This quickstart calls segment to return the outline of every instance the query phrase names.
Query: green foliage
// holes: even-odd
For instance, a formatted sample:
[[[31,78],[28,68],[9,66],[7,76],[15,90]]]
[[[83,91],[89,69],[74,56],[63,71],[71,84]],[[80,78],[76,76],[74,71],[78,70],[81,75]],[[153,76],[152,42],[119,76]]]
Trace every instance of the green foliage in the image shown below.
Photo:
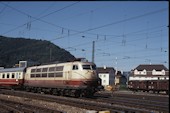
[[[119,91],[120,90],[128,90],[127,85],[120,85]]]
[[[39,64],[48,63],[58,61],[64,62],[76,58],[67,51],[63,49],[48,41],[44,40],[27,39],[23,38],[12,38],[8,37],[0,36],[0,68],[1,66],[6,67],[11,67],[18,63],[18,62],[22,60],[27,61],[35,62]]]

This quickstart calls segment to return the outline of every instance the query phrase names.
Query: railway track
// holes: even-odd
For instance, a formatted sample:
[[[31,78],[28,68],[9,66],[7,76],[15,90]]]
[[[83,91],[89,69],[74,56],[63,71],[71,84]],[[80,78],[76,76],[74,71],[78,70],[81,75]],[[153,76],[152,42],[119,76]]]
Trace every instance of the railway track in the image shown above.
[[[169,95],[161,94],[162,95],[158,94],[154,94],[143,92],[134,93],[130,91],[124,91],[120,92],[118,91],[113,93],[109,92],[99,93],[101,92],[95,94],[98,94],[100,97],[100,94],[102,94],[102,97],[107,97],[111,96],[118,97],[127,97],[132,98],[133,95],[133,99],[140,99],[138,98],[148,100],[162,101],[169,102]]]
[[[128,96],[128,98],[125,98],[125,95],[121,97],[118,98],[118,96],[115,98],[111,97],[105,95],[95,96],[95,98],[79,98],[61,97],[50,95],[45,95],[25,92],[15,91],[11,91],[7,90],[5,91],[1,91],[1,93],[8,95],[21,96],[19,97],[28,98],[42,100],[51,102],[55,102],[66,105],[73,106],[90,110],[94,110],[99,111],[108,110],[112,113],[154,113],[167,113],[169,112],[167,108],[162,108],[156,107],[152,108],[150,107],[146,107],[149,105],[145,104],[137,104],[139,100],[140,102],[141,103],[150,103],[146,100],[144,101],[140,99],[136,100],[138,99],[134,100],[131,96],[131,100]],[[155,108],[159,108],[160,109],[155,109]],[[149,106],[153,106],[155,105],[151,105]],[[166,110],[163,110],[164,109]]]
[[[10,100],[2,99],[0,99],[1,112],[4,113],[64,113],[61,111],[55,110],[42,107],[38,106],[25,103],[22,103]]]
[[[125,106],[133,107],[138,108],[142,108],[147,109],[151,111],[155,111],[168,113],[169,111],[169,100],[168,102],[169,98],[167,97],[150,96],[140,95],[131,95],[123,94],[117,95],[119,94],[113,94],[112,96],[108,95],[106,96],[105,94],[105,96],[101,94],[99,95],[100,94],[96,95],[96,101],[102,102],[105,103],[117,104]]]

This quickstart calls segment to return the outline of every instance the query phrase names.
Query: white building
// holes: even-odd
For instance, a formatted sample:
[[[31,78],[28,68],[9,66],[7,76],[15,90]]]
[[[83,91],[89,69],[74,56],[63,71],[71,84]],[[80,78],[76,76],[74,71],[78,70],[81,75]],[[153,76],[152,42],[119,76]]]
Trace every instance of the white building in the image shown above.
[[[136,67],[136,68],[131,71],[131,76],[129,76],[129,80],[152,80],[165,79],[169,79],[169,77],[165,77],[165,76],[169,76],[169,71],[164,65],[160,64],[142,64]]]
[[[132,73],[135,77],[135,75],[144,75],[148,76],[159,75],[169,75],[169,71],[164,65],[160,64],[142,64],[140,65],[133,70],[132,69]]]
[[[113,67],[109,67],[103,66],[105,67],[98,67],[97,69],[98,75],[101,79],[102,80],[101,83],[102,81],[102,86],[107,87],[107,86],[111,86],[115,84],[115,69]]]

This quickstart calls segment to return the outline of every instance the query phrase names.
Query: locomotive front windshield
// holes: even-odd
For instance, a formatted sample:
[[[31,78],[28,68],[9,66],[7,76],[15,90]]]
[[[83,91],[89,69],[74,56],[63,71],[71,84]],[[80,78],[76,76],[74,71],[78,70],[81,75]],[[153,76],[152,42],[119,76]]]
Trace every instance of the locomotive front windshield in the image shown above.
[[[96,70],[96,66],[94,65],[82,65],[84,71],[85,70]]]

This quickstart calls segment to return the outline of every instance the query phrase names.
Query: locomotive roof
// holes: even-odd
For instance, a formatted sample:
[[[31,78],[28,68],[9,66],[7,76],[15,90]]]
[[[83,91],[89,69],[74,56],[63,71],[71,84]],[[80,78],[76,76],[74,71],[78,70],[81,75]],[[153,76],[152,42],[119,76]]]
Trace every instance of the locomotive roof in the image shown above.
[[[0,72],[11,72],[24,71],[25,67],[20,67],[18,68],[10,68],[0,69]]]
[[[57,66],[69,64],[73,63],[77,63],[88,64],[92,64],[96,65],[92,62],[88,62],[78,61],[74,61],[70,62],[65,62],[57,63],[45,64],[43,65],[31,66],[27,68],[33,68],[42,67],[46,67],[51,66],[49,67],[53,66]]]

